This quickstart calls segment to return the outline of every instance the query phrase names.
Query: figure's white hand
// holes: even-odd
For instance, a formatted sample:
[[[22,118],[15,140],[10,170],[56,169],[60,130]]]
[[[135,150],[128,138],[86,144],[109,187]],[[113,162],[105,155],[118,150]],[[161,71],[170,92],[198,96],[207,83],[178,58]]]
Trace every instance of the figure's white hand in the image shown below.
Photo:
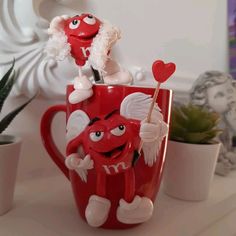
[[[149,142],[158,141],[160,142],[167,134],[168,130],[168,126],[165,122],[161,121],[157,121],[159,122],[155,124],[153,123],[147,123],[145,120],[141,122],[140,133],[141,134],[139,134],[143,142]]]
[[[145,119],[144,121],[141,122],[140,133],[139,135],[144,143],[143,146],[144,158],[145,164],[146,164],[151,167],[156,161],[157,154],[159,151],[161,143],[164,137],[167,135],[168,131],[168,126],[163,120],[159,120],[156,124],[152,123],[147,123]]]
[[[78,76],[74,78],[74,89],[81,90],[79,89],[84,90],[91,89],[93,86],[92,82],[91,82],[87,76],[83,75],[79,76]]]
[[[91,161],[90,155],[86,155],[84,159],[81,159],[77,153],[74,153],[68,156],[67,157],[65,161],[65,165],[66,165],[68,169],[76,171],[80,177],[82,181],[87,182],[87,178],[88,170],[93,168],[94,163],[92,159]]]

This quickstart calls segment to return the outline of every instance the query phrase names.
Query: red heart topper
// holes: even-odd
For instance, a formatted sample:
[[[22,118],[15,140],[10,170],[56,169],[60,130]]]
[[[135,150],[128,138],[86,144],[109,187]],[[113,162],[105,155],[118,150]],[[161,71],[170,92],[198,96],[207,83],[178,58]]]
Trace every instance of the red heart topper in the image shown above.
[[[175,71],[176,69],[176,65],[173,63],[169,63],[165,64],[163,61],[159,60],[158,60],[153,63],[152,68],[153,75],[156,81],[160,82],[161,83],[165,82]]]

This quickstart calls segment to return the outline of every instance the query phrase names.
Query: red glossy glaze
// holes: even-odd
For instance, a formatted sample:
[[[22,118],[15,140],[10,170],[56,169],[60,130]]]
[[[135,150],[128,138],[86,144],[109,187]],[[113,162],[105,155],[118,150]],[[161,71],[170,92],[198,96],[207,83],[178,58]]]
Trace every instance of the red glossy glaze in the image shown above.
[[[167,137],[163,142],[156,163],[151,167],[145,165],[143,157],[140,158],[135,166],[129,170],[135,170],[130,172],[125,175],[122,173],[111,175],[104,181],[103,175],[98,175],[95,169],[89,171],[87,183],[81,181],[80,177],[73,171],[69,171],[69,176],[67,168],[64,165],[64,159],[54,144],[50,131],[51,123],[54,116],[58,111],[65,111],[67,108],[67,118],[74,111],[81,108],[90,117],[103,116],[116,109],[119,110],[121,101],[128,95],[135,92],[141,92],[152,95],[156,89],[150,88],[123,86],[115,86],[97,85],[93,87],[94,95],[87,100],[78,104],[69,104],[68,100],[66,105],[54,106],[47,111],[42,118],[41,127],[41,132],[45,147],[48,151],[52,159],[70,180],[78,210],[83,218],[85,219],[85,210],[90,196],[97,193],[99,186],[97,186],[97,178],[101,179],[98,183],[106,185],[105,192],[106,197],[111,200],[111,208],[108,219],[102,228],[123,229],[133,227],[134,225],[120,223],[116,218],[116,212],[120,199],[124,197],[124,193],[127,188],[134,188],[135,195],[145,196],[152,199],[154,201],[159,188],[163,170],[167,141]],[[169,124],[170,117],[171,101],[172,94],[171,91],[161,89],[157,101],[162,111],[165,121]],[[67,97],[73,90],[73,86],[67,86]],[[134,178],[135,178],[135,182],[128,180]],[[135,187],[131,185],[135,183]],[[110,129],[113,124],[110,124]],[[125,192],[127,196],[129,193]],[[129,125],[133,126],[130,122]],[[101,195],[103,194],[101,190]]]
[[[87,59],[90,54],[89,49],[93,40],[97,34],[99,30],[101,24],[100,20],[90,14],[81,14],[83,15],[72,17],[65,21],[64,30],[65,33],[67,37],[67,40],[71,47],[71,54],[75,59],[77,65],[83,66],[86,62]]]
[[[66,105],[57,105],[49,108],[44,114],[41,120],[41,135],[43,143],[48,153],[53,160],[56,164],[58,166],[68,179],[69,179],[69,172],[67,168],[65,167],[64,162],[64,157],[58,149],[53,140],[51,130],[51,126],[54,116],[59,112],[66,112]]]

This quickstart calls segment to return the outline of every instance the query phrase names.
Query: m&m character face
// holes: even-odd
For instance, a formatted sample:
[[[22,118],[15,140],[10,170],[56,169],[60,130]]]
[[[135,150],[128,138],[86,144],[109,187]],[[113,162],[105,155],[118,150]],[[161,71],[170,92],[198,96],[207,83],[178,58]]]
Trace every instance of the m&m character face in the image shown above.
[[[78,15],[73,17],[66,20],[64,27],[64,31],[67,37],[67,40],[71,47],[71,54],[75,59],[77,65],[83,66],[88,58],[90,54],[90,48],[93,41],[99,31],[101,25],[101,21],[92,15],[90,14],[81,14],[83,15]]]

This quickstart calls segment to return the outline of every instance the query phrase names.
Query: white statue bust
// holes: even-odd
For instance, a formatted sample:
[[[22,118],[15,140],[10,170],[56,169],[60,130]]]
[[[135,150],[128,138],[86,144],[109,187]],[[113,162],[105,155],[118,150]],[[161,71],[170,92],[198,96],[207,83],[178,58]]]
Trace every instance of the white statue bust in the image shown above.
[[[205,107],[210,110],[217,112],[221,117],[220,127],[223,131],[219,138],[222,143],[222,149],[218,161],[216,169],[216,173],[223,175],[227,175],[231,170],[236,169],[236,148],[235,144],[236,130],[236,84],[231,75],[224,73],[216,71],[209,71],[201,74],[194,84],[191,90],[190,95],[192,103]]]

